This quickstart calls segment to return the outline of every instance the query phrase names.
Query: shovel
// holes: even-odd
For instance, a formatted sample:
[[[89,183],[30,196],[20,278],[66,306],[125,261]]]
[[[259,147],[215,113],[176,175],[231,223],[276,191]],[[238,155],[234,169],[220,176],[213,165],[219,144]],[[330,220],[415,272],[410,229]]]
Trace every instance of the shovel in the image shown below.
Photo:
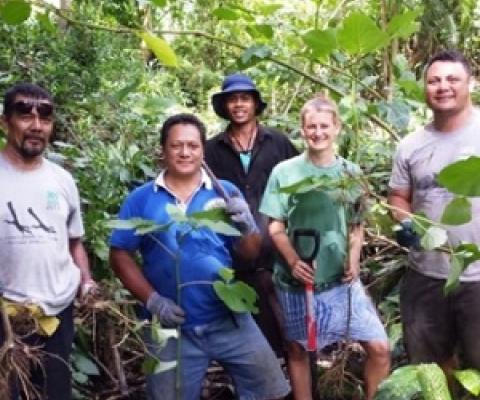
[[[318,231],[314,229],[304,229],[298,228],[293,230],[293,244],[301,260],[313,267],[315,258],[316,258],[319,249],[320,241],[320,235]],[[314,312],[314,304],[313,283],[305,283],[306,309],[307,344],[307,351],[317,351],[317,345],[316,324]],[[309,240],[311,250],[308,255],[308,250],[302,250],[300,243],[301,238],[304,241]]]

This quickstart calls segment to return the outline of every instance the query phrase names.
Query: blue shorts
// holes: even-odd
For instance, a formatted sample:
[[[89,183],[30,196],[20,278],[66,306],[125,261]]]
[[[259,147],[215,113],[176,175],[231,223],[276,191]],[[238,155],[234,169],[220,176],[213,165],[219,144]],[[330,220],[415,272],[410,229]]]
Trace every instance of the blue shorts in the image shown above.
[[[182,331],[181,340],[182,357],[181,362],[182,376],[181,391],[183,400],[198,400],[200,396],[202,383],[210,361],[214,360],[218,362],[232,378],[235,387],[237,398],[241,400],[264,400],[284,397],[289,393],[290,388],[281,369],[279,362],[271,348],[252,318],[250,314],[235,314],[236,325],[233,321],[233,317],[217,321]],[[175,378],[176,368],[161,373],[147,376],[147,396],[149,400],[175,400]],[[176,339],[170,338],[164,348],[160,349],[152,343],[151,339],[146,337],[147,347],[163,361],[171,361],[176,359]]]
[[[319,350],[330,344],[346,339],[348,316],[349,288],[351,288],[351,313],[349,331],[349,338],[356,341],[388,340],[385,330],[370,299],[367,295],[362,283],[358,280],[350,284],[341,284],[325,291],[314,293],[314,310],[317,333],[317,346]],[[305,292],[284,291],[277,288],[277,294],[285,316],[285,328],[287,340],[299,342],[305,349],[307,340],[306,319]]]

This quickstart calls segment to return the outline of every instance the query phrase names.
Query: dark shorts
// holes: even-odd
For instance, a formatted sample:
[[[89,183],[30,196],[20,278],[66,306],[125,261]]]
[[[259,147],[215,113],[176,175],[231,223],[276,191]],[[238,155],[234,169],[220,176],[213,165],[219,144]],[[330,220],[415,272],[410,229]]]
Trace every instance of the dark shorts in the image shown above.
[[[468,367],[480,369],[480,282],[462,282],[456,290],[446,297],[443,292],[445,280],[431,278],[409,269],[404,277],[401,288],[400,301],[405,345],[410,362],[415,363],[446,361],[454,355],[457,348],[461,350],[463,360]]]
[[[72,304],[56,316],[60,321],[59,326],[51,337],[34,334],[27,337],[23,340],[26,344],[33,346],[41,346],[42,350],[46,353],[42,359],[42,367],[32,368],[31,373],[31,381],[40,393],[42,399],[55,400],[68,400],[72,398],[72,386],[71,382],[72,378],[69,363],[69,359],[72,348],[72,344],[74,336],[73,309]],[[16,384],[12,382],[12,393],[11,400],[17,400],[19,396],[19,389]],[[4,340],[4,335],[2,329],[0,329],[0,347]]]

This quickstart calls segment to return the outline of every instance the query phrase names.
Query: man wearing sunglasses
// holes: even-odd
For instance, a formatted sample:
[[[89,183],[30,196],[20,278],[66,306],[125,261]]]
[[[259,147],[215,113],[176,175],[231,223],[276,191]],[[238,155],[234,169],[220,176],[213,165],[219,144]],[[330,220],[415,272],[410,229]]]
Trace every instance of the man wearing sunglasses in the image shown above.
[[[32,346],[41,346],[45,353],[41,367],[32,368],[31,381],[42,399],[55,400],[71,399],[71,374],[68,366],[74,332],[72,303],[78,292],[84,294],[95,285],[91,278],[87,256],[81,240],[84,233],[81,217],[78,191],[72,176],[59,166],[47,160],[43,155],[53,131],[54,119],[54,106],[52,96],[39,86],[27,83],[20,83],[12,87],[5,93],[1,126],[6,134],[6,146],[0,152],[0,293],[2,300],[18,309],[26,304],[36,306],[41,316],[53,316],[54,326],[44,326],[41,322],[34,332],[23,338],[24,342]],[[17,399],[21,390],[13,381],[11,399]],[[0,328],[0,346],[5,340],[3,332]]]

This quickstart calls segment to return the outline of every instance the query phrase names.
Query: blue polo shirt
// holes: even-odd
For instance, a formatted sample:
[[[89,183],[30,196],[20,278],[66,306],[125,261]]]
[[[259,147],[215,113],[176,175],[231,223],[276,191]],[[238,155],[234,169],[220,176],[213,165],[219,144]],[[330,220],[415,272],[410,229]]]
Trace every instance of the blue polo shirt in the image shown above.
[[[139,252],[142,258],[142,271],[147,280],[159,294],[176,301],[176,262],[180,267],[181,305],[186,314],[185,328],[210,322],[229,315],[229,310],[214,292],[211,283],[219,278],[218,271],[224,267],[230,267],[232,263],[230,253],[234,238],[217,234],[205,227],[193,230],[189,225],[182,223],[173,223],[168,230],[144,235],[135,235],[134,230],[114,230],[110,239],[110,246],[132,252]],[[140,218],[154,221],[159,224],[166,224],[172,221],[166,210],[166,205],[170,204],[183,206],[186,215],[206,210],[224,203],[218,193],[213,189],[209,178],[203,173],[202,183],[187,205],[180,204],[173,193],[168,190],[163,183],[163,173],[154,181],[149,182],[131,192],[124,201],[119,214],[120,219]],[[227,181],[220,181],[227,193],[241,193],[234,185]],[[143,318],[150,316],[143,306],[139,316]]]

